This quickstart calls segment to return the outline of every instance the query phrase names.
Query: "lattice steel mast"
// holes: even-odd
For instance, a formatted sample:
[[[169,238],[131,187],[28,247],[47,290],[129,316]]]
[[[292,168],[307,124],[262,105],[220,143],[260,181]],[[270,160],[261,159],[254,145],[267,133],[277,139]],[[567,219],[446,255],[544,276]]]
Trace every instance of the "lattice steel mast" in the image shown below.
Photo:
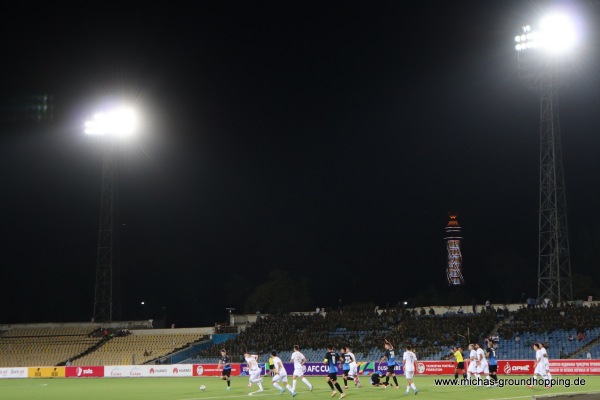
[[[119,295],[119,271],[118,228],[118,206],[117,195],[118,181],[116,149],[114,144],[109,144],[103,158],[101,204],[98,241],[93,319],[97,322],[109,322],[120,318]]]
[[[540,81],[540,159],[539,216],[538,291],[538,298],[550,298],[554,303],[573,299],[567,216],[567,212],[559,117],[558,96],[560,81],[559,71],[552,67]]]
[[[118,157],[122,142],[134,133],[137,128],[137,116],[134,110],[125,106],[120,106],[108,112],[98,113],[85,123],[85,134],[90,135],[102,136],[100,145],[105,146],[103,150],[101,205],[99,227],[93,316],[93,320],[97,322],[108,322],[121,319],[120,294],[120,273],[118,227]]]
[[[540,94],[540,145],[538,255],[538,298],[547,298],[556,303],[573,300],[566,200],[558,103],[559,89],[563,84],[565,61],[563,51],[571,34],[567,20],[561,14],[545,18],[542,22],[540,32],[532,31],[530,26],[523,27],[523,32],[515,38],[519,59],[519,66],[522,77]]]

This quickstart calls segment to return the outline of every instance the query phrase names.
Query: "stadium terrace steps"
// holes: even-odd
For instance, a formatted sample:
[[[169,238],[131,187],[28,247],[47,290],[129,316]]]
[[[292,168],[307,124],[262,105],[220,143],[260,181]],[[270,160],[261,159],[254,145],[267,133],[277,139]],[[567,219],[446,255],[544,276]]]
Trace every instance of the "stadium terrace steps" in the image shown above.
[[[80,327],[15,328],[6,330],[0,338],[0,367],[51,366],[64,365],[67,360],[71,360],[73,366],[78,365],[131,364],[133,358],[136,364],[141,364],[169,354],[190,344],[205,338],[204,334],[192,333],[178,334],[169,329],[169,334],[146,334],[123,336],[113,336],[114,330],[110,330],[110,334],[105,337],[99,324],[91,329],[89,325]]]
[[[204,335],[198,334],[178,334],[142,335],[132,334],[127,336],[115,337],[107,341],[95,351],[78,359],[74,360],[73,365],[81,366],[90,365],[113,365],[144,364],[166,356],[191,344],[200,341],[204,339]]]

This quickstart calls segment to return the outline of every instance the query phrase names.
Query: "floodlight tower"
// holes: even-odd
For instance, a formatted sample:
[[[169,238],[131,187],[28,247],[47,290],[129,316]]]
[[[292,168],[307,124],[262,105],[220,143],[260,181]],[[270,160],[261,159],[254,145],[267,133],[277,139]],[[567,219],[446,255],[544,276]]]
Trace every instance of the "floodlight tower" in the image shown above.
[[[85,123],[85,134],[103,136],[102,145],[104,149],[102,168],[102,178],[101,205],[99,227],[93,315],[93,320],[97,322],[110,322],[114,319],[120,319],[120,270],[118,246],[118,217],[117,196],[118,162],[117,151],[121,140],[134,132],[137,125],[136,114],[130,109],[122,107],[106,113],[99,113]]]
[[[559,90],[564,81],[569,51],[576,43],[576,31],[570,19],[566,15],[556,14],[544,18],[536,29],[528,25],[523,27],[521,34],[515,37],[521,75],[540,94],[540,143],[538,265],[538,298],[548,298],[555,303],[572,300],[572,285],[566,202],[558,103]]]
[[[462,273],[462,264],[461,241],[463,239],[460,226],[457,219],[457,215],[452,212],[449,216],[449,221],[445,229],[446,234],[445,238],[447,245],[447,265],[446,269],[448,284],[452,286],[455,286],[464,284],[464,279]]]

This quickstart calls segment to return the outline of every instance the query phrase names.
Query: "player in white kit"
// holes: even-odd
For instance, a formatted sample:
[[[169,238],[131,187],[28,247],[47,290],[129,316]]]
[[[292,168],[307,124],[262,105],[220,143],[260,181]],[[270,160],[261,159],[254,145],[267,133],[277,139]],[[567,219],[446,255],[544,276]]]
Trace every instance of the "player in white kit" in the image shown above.
[[[477,354],[475,348],[473,344],[469,344],[468,348],[469,348],[470,352],[469,357],[469,363],[467,371],[467,379],[470,384],[471,378],[471,376],[476,374],[477,368],[476,362],[477,360]]]
[[[550,372],[550,365],[548,355],[546,349],[542,343],[540,342],[539,344],[542,357],[541,360],[543,364],[543,368],[546,372],[546,378],[548,381],[548,386],[546,387],[550,387],[550,381],[552,378],[552,376]]]
[[[294,345],[294,351],[291,356],[291,360],[290,361],[294,363],[294,367],[292,387],[292,391],[295,392],[296,390],[296,379],[301,377],[302,382],[307,385],[310,391],[312,391],[313,387],[308,380],[304,377],[304,373],[306,358],[300,351],[298,345]]]
[[[271,354],[273,359],[274,369],[274,374],[272,380],[273,386],[279,390],[282,395],[286,389],[292,394],[292,397],[295,397],[296,393],[288,383],[287,373],[281,360],[277,355],[276,351],[272,351]],[[285,389],[278,384],[280,381],[286,384],[286,388]]]
[[[410,388],[412,388],[415,395],[419,392],[415,385],[413,380],[415,369],[415,362],[417,361],[417,357],[413,351],[411,346],[407,346],[405,351],[403,355],[403,368],[404,372],[407,382],[406,394],[409,394]]]
[[[549,364],[546,351],[541,344],[536,342],[532,346],[536,353],[534,364],[534,373],[533,378],[535,379],[538,374],[543,380],[548,380],[549,383]],[[528,387],[533,388],[533,385],[528,385]]]
[[[255,383],[259,388],[258,390],[253,392],[249,393],[249,395],[253,395],[255,393],[263,392],[264,390],[262,384],[261,369],[260,369],[257,361],[258,357],[257,355],[252,355],[248,352],[244,353],[244,357],[248,367],[248,371],[249,379],[250,384]]]
[[[350,365],[350,369],[348,373],[348,376],[354,379],[355,386],[360,387],[361,387],[361,384],[358,375],[358,366],[356,360],[356,358],[349,347],[346,347],[346,353],[352,360],[349,365]]]
[[[481,385],[482,381],[480,376],[481,372],[485,374],[485,380],[487,384],[486,386],[490,388],[489,371],[489,366],[487,358],[484,351],[482,347],[478,343],[475,344],[476,350],[476,373],[475,375],[479,385]]]

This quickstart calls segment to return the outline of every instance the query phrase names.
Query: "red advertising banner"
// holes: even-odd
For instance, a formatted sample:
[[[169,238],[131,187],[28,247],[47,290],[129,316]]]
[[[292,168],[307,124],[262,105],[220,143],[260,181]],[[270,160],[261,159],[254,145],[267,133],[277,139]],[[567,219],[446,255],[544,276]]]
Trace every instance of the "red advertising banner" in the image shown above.
[[[534,360],[498,360],[498,369],[497,371],[498,375],[511,375],[509,374],[518,375],[533,375],[534,371]]]
[[[81,367],[66,367],[65,377],[73,377],[77,378],[84,377],[104,377],[104,366],[85,366]]]
[[[444,361],[417,361],[417,373],[425,375],[445,375],[454,373],[455,365],[452,361]]]
[[[447,361],[417,361],[417,373],[424,375],[453,375],[456,363],[452,361]],[[507,361],[498,361],[498,374],[511,374],[526,375],[533,374],[534,369],[533,366],[533,361],[525,360],[511,360]],[[464,362],[465,371],[468,367],[469,361]]]
[[[583,374],[596,375],[600,374],[600,360],[550,360],[550,371],[552,374],[571,375],[578,375]]]
[[[222,370],[217,368],[218,364],[194,364],[192,372],[194,376],[221,376]],[[231,376],[240,376],[241,372],[240,364],[231,364]]]
[[[550,373],[560,375],[600,375],[600,360],[550,360]],[[533,375],[535,369],[533,360],[498,360],[498,375]],[[455,363],[451,361],[417,361],[417,370],[418,374],[429,375],[449,375],[454,373],[454,369]],[[465,368],[468,368],[469,361],[465,361]]]

